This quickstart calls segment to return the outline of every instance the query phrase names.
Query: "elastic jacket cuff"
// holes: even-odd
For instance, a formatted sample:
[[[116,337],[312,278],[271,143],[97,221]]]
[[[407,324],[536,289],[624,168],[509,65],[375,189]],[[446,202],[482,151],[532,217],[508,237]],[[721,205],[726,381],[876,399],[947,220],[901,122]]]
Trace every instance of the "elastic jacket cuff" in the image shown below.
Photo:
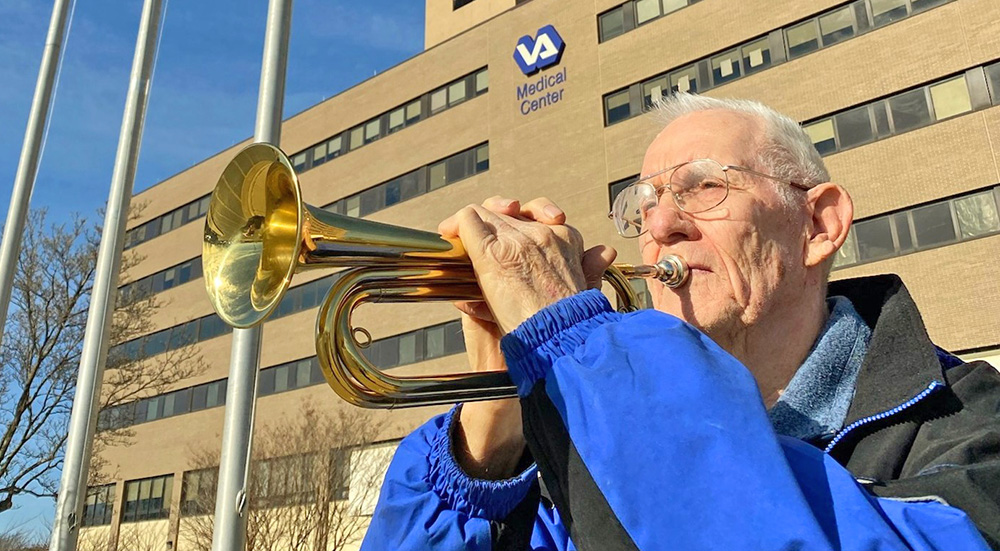
[[[458,464],[454,456],[452,434],[462,405],[458,405],[446,414],[443,425],[434,437],[431,446],[429,461],[429,483],[437,495],[448,504],[449,508],[476,517],[496,521],[506,518],[526,496],[537,478],[537,467],[534,465],[514,477],[503,480],[488,480],[469,477]]]
[[[501,346],[511,376],[521,397],[527,396],[536,382],[544,377],[557,358],[573,353],[586,339],[594,329],[605,323],[616,321],[622,316],[611,307],[606,297],[598,290],[588,290],[559,301],[539,311],[502,339]]]

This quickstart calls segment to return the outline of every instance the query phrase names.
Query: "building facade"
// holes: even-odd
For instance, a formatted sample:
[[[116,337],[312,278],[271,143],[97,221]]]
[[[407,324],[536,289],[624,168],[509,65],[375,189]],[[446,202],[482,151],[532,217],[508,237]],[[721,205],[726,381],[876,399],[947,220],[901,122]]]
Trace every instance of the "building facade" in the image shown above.
[[[298,170],[306,202],[338,213],[428,230],[461,207],[492,196],[553,198],[589,242],[617,246],[624,261],[638,261],[634,243],[618,238],[606,217],[613,194],[638,173],[645,148],[660,128],[644,113],[661,94],[676,90],[759,100],[802,122],[837,182],[845,185],[855,199],[856,223],[832,274],[837,279],[887,272],[900,274],[921,307],[931,337],[942,347],[967,357],[1000,358],[1000,147],[1000,8],[995,0],[794,0],[776,4],[765,0],[600,0],[589,2],[488,0],[427,0],[426,49],[422,53],[283,122],[281,145]],[[83,538],[126,550],[126,533],[149,532],[150,549],[197,549],[182,520],[201,511],[191,505],[193,495],[212,491],[203,467],[194,463],[195,450],[219,450],[231,342],[229,329],[214,315],[202,283],[201,238],[208,197],[222,170],[247,141],[224,151],[136,195],[145,208],[129,229],[127,247],[142,258],[122,293],[154,293],[162,302],[150,334],[119,345],[116,350],[156,363],[179,344],[192,343],[206,368],[156,395],[101,414],[103,422],[130,426],[131,445],[112,446],[102,453],[116,482],[93,489],[88,501]],[[300,273],[276,314],[264,326],[257,424],[276,423],[308,403],[332,413],[349,408],[333,395],[317,369],[313,334],[317,308],[335,277],[329,271]],[[376,339],[368,350],[373,362],[402,375],[467,369],[457,312],[447,304],[366,306],[354,319]],[[391,452],[392,444],[443,407],[371,413],[379,428],[374,449],[350,449],[352,474]],[[351,499],[349,488],[330,499]],[[368,499],[355,512],[371,512]]]

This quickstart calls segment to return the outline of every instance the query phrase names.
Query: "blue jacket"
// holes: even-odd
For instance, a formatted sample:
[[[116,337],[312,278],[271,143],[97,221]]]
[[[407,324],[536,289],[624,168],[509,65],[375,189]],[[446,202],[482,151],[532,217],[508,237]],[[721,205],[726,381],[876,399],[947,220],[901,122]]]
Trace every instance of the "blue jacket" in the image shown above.
[[[457,409],[433,419],[402,441],[391,464],[362,550],[563,550],[578,549],[613,550],[703,549],[932,550],[989,549],[966,512],[934,499],[900,500],[875,497],[830,455],[802,441],[775,435],[753,378],[746,368],[702,333],[673,316],[651,310],[619,315],[598,291],[586,291],[539,312],[502,341],[503,351],[522,402],[525,436],[557,508],[539,500],[536,467],[506,481],[488,481],[468,478],[454,461],[451,436]]]

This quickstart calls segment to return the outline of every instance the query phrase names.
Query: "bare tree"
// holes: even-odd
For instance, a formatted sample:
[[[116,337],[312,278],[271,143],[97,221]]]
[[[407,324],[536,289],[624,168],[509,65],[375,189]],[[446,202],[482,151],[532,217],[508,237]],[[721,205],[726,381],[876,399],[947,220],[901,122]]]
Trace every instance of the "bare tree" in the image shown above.
[[[249,509],[246,551],[340,551],[360,541],[368,524],[365,508],[376,497],[390,455],[378,447],[373,454],[371,444],[384,426],[369,412],[354,409],[323,413],[306,402],[297,413],[273,424],[259,427],[256,431],[249,492]],[[193,452],[195,474],[185,481],[180,536],[192,549],[208,551],[211,544],[218,450],[202,450]]]
[[[41,537],[32,535],[27,531],[22,529],[4,531],[0,536],[0,550],[5,551],[41,551],[46,548],[46,544]]]
[[[79,218],[62,225],[47,225],[44,210],[30,214],[25,230],[0,357],[0,487],[0,513],[11,508],[16,495],[54,497],[61,467],[95,270],[100,231]],[[205,368],[193,346],[182,346],[157,359],[157,364],[131,357],[114,347],[109,354],[101,407],[106,410],[157,392]],[[151,331],[151,318],[162,304],[154,295],[132,297],[120,303],[111,322],[110,343],[122,343]],[[119,424],[99,433],[95,443],[95,458],[104,446],[127,444],[132,433],[126,424]],[[126,282],[128,270],[142,259],[129,253],[123,258],[120,282]],[[109,478],[99,458],[91,471],[94,484]]]

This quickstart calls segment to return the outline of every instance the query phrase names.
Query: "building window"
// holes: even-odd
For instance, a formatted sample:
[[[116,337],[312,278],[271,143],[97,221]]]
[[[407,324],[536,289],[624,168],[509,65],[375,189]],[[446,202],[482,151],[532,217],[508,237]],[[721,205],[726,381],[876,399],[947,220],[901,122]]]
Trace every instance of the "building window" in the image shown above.
[[[815,19],[811,19],[805,22],[789,28],[785,31],[788,48],[789,57],[792,58],[798,57],[817,50],[820,48],[819,33]]]
[[[447,88],[443,88],[431,93],[430,100],[430,111],[432,115],[443,110],[447,107]]]
[[[475,0],[452,0],[453,6],[453,11],[458,9],[474,1]]]
[[[363,135],[364,129],[360,126],[351,130],[349,134],[349,140],[348,149],[352,151],[362,146],[364,142]]]
[[[485,144],[475,149],[475,172],[478,173],[483,172],[489,169],[489,144]]]
[[[1000,105],[1000,63],[993,63],[993,64],[985,67],[985,72],[990,95],[993,105]]]
[[[444,162],[440,162],[430,166],[429,171],[429,190],[432,191],[444,187],[447,183],[446,170],[446,166]]]
[[[390,113],[389,118],[389,133],[392,133],[400,129],[402,129],[405,123],[405,108],[400,108]]]
[[[891,219],[893,223],[893,229],[897,245],[897,251],[903,252],[912,250],[914,246],[913,232],[906,212],[891,215]]]
[[[925,126],[931,122],[931,116],[924,89],[917,89],[892,97],[888,101],[893,128],[897,132],[902,132]]]
[[[642,86],[644,104],[647,109],[651,108],[663,98],[664,90],[667,89],[667,79],[665,75],[646,82]],[[627,92],[625,97],[628,97]]]
[[[767,68],[771,65],[771,59],[769,39],[766,37],[744,45],[741,49],[742,55],[747,75],[748,74]]]
[[[478,95],[488,91],[489,81],[489,71],[485,69],[480,71],[475,75],[474,80],[475,94]]]
[[[839,139],[839,148],[843,149],[872,141],[874,137],[871,116],[870,118],[869,108],[865,106],[838,114],[834,117]]]
[[[1000,221],[995,196],[991,190],[955,200],[954,205],[959,224],[962,239],[967,239],[1000,231]]]
[[[375,119],[365,124],[364,137],[364,143],[367,144],[376,140],[380,137],[381,127],[381,119]]]
[[[213,512],[217,490],[218,468],[210,468],[186,472],[183,477],[181,505],[181,515],[188,516],[207,515]]]
[[[637,181],[638,175],[637,175],[609,183],[609,211],[615,199],[619,193],[629,185]]]
[[[944,82],[929,86],[936,121],[972,111],[972,107],[969,88],[963,75]]]
[[[871,10],[874,26],[879,27],[899,20],[907,16],[907,0],[870,0]]]
[[[669,75],[671,89],[675,92],[679,92],[698,93],[698,88],[697,66],[693,65],[674,72]]]
[[[342,136],[338,135],[328,141],[327,154],[327,160],[329,160],[340,156],[342,151]]]
[[[628,89],[623,91],[610,95],[605,98],[605,111],[606,123],[609,125],[630,118],[631,114],[630,110]]]
[[[913,210],[912,217],[916,240],[916,247],[927,248],[954,241],[957,237],[950,204],[947,202],[930,205]]]
[[[818,152],[822,155],[836,151],[836,144],[834,126],[832,119],[826,119],[804,126],[804,129],[809,136]]]
[[[699,0],[662,0],[663,10],[663,14],[666,15],[678,10],[686,6],[690,3],[693,3]]]
[[[634,2],[636,13],[636,22],[640,25],[659,17],[661,15],[660,8],[660,0],[634,0]]]
[[[345,206],[345,215],[355,217],[360,217],[360,196],[356,195],[347,198]]]
[[[421,104],[419,100],[407,105],[406,110],[406,122],[408,125],[416,122],[420,120],[421,114]]]
[[[858,263],[858,250],[856,236],[856,229],[852,227],[845,242],[837,252],[834,259],[834,268],[852,265]]]
[[[123,509],[122,522],[132,522],[146,520],[167,518],[169,514],[171,498],[173,474],[133,481],[125,482],[125,501]]]
[[[852,4],[819,17],[820,32],[822,40],[823,46],[826,47],[855,36],[856,32],[855,15],[855,11]]]
[[[883,217],[858,223],[855,227],[855,231],[857,239],[860,259],[866,261],[892,256],[895,250],[889,220]]]
[[[711,63],[713,83],[717,85],[739,78],[741,76],[740,57],[738,50],[734,50],[715,57],[711,59]]]
[[[1000,193],[1000,186],[967,194],[856,222],[852,228],[847,240],[835,258],[834,268],[839,268],[882,259],[985,236],[1000,234],[1000,216],[997,205],[997,197]]]
[[[618,36],[625,32],[624,6],[620,6],[599,16],[599,25],[600,41],[602,42]]]
[[[453,106],[460,103],[466,99],[466,81],[460,81],[453,84],[448,87],[448,105]]]
[[[83,513],[82,522],[82,526],[93,526],[110,525],[112,516],[115,498],[115,483],[102,486],[88,488]]]

